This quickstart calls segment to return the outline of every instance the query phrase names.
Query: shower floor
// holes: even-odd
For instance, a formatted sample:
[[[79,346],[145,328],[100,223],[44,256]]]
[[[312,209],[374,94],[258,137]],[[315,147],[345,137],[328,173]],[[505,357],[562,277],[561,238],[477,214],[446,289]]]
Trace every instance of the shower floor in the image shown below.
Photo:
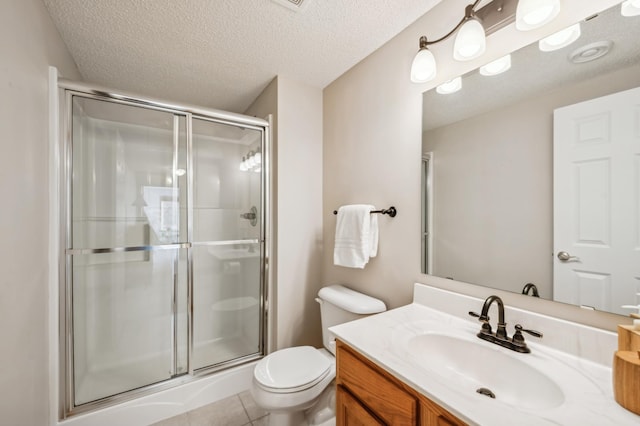
[[[171,367],[167,360],[171,358],[165,353],[139,360],[121,364],[98,370],[89,371],[76,381],[76,406],[171,379]],[[246,340],[240,337],[214,339],[205,343],[196,344],[194,357],[194,367],[197,369],[224,363],[231,360],[259,352],[254,344],[248,344]],[[185,374],[186,372],[179,372],[178,376]]]

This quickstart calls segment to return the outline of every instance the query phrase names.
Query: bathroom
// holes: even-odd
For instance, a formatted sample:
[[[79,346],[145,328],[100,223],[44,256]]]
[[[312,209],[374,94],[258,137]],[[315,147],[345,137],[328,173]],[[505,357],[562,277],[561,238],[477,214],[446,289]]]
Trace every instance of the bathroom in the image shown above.
[[[411,303],[414,281],[484,298],[494,291],[460,282],[440,279],[421,274],[420,205],[421,179],[420,150],[423,92],[455,76],[480,66],[490,57],[494,58],[525,45],[564,25],[619,2],[611,1],[563,1],[563,15],[547,29],[514,37],[498,31],[489,38],[486,57],[469,63],[456,63],[443,53],[445,46],[434,46],[442,73],[436,80],[419,86],[408,81],[410,63],[418,48],[418,38],[426,32],[433,37],[446,33],[468,1],[415,2],[434,8],[351,69],[323,89],[281,76],[266,88],[262,99],[278,97],[277,111],[256,101],[248,114],[262,117],[271,112],[278,121],[277,188],[273,200],[276,224],[273,231],[278,243],[272,270],[278,284],[275,332],[271,336],[271,348],[321,344],[319,310],[314,300],[320,288],[327,283],[347,283],[353,288],[382,299],[390,309]],[[2,257],[3,275],[0,314],[4,324],[3,341],[0,413],[5,423],[20,425],[53,424],[56,410],[57,363],[50,350],[52,336],[57,336],[57,316],[50,316],[57,303],[49,294],[51,279],[56,277],[57,258],[51,258],[49,243],[54,231],[49,212],[51,188],[47,139],[50,132],[47,67],[53,64],[66,79],[80,80],[80,74],[40,0],[2,2],[1,22],[3,46],[2,127],[6,131],[2,158],[3,194],[7,207],[1,215],[7,245]],[[332,211],[340,205],[358,202],[397,206],[399,213],[395,219],[380,218],[380,254],[363,270],[334,267],[330,255],[336,221]],[[613,330],[621,317],[587,312],[571,306],[522,298],[508,293],[496,292],[510,305]]]

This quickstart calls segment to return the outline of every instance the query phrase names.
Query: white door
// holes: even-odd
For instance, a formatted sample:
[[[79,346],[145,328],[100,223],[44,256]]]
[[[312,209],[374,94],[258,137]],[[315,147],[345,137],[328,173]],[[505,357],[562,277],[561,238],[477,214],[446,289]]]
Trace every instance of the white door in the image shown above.
[[[594,307],[595,309],[625,314],[630,312],[621,305],[637,305],[640,286],[640,87],[555,110],[554,115],[554,300],[574,304]]]

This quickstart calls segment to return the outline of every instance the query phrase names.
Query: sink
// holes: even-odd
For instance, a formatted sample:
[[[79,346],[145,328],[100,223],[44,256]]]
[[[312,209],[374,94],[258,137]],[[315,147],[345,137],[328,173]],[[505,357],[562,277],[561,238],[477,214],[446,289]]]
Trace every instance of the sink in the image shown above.
[[[564,394],[558,385],[543,372],[516,357],[533,357],[528,354],[507,354],[504,349],[491,347],[489,343],[438,333],[427,333],[413,336],[406,341],[406,349],[411,357],[423,368],[431,371],[446,385],[452,387],[461,392],[486,397],[488,401],[498,401],[518,408],[531,410],[550,409],[562,405],[565,400]]]

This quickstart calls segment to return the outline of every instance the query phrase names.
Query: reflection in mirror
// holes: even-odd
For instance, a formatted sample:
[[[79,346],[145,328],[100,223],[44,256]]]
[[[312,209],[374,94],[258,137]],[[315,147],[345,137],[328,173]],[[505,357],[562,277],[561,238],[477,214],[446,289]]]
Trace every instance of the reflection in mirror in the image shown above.
[[[541,51],[538,42],[511,54],[511,69],[499,75],[485,76],[475,71],[462,76],[462,90],[444,96],[432,90],[423,95],[423,159],[428,157],[428,174],[423,173],[423,273],[520,293],[527,283],[533,283],[540,297],[621,314],[633,312],[621,305],[639,305],[640,281],[640,45],[640,16],[623,17],[620,5],[580,22],[580,36],[569,45],[553,51]],[[626,149],[619,158],[611,157],[602,146],[616,146],[615,150]],[[625,247],[622,253],[612,252],[623,240]],[[585,153],[572,150],[571,146],[587,146]],[[628,140],[628,147],[617,148],[619,139]],[[628,125],[627,136],[620,136],[621,129]],[[624,163],[626,170],[619,172],[618,166]]]

